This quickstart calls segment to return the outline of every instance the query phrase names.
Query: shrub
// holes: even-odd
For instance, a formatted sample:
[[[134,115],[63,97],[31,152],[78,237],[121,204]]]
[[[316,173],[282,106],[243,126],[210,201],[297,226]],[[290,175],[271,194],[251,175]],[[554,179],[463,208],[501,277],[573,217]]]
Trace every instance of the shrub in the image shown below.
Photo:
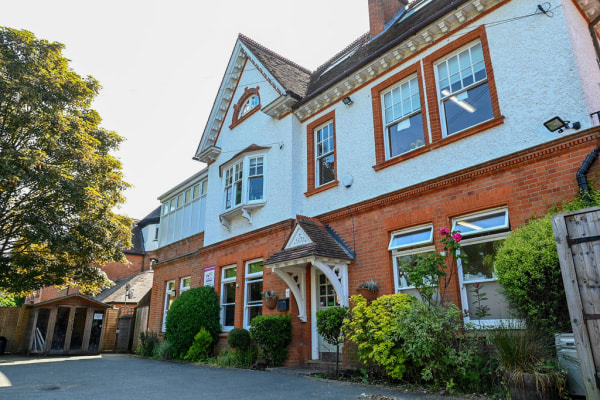
[[[218,336],[221,330],[220,319],[220,309],[218,297],[213,288],[209,286],[205,286],[189,290],[183,293],[176,299],[167,313],[165,339],[171,343],[175,352],[175,357],[182,358],[191,346],[195,336],[203,326],[209,332],[213,340],[211,346],[218,340]]]
[[[156,346],[154,348],[154,352],[153,357],[162,359],[167,360],[171,360],[175,358],[176,354],[175,349],[172,343],[166,340],[161,342]]]
[[[317,319],[317,330],[326,342],[336,346],[336,379],[339,373],[339,344],[342,343],[343,338],[342,325],[348,311],[348,307],[333,307],[327,309],[319,310],[316,315]]]
[[[250,346],[251,342],[251,338],[250,333],[248,330],[241,328],[235,328],[230,331],[228,335],[227,340],[229,346],[238,350],[243,351],[247,350]]]
[[[160,341],[157,335],[157,333],[153,332],[140,332],[140,343],[136,349],[136,354],[140,355],[144,357],[151,357],[154,355],[154,351],[155,347],[159,345]]]
[[[239,349],[235,351],[227,350],[222,350],[216,360],[216,364],[221,367],[225,367],[248,368],[252,366],[257,359],[258,355],[258,351],[255,346],[251,346],[245,351],[240,351]]]
[[[252,319],[252,325],[250,329],[251,336],[259,346],[268,365],[275,366],[279,366],[287,359],[288,355],[287,346],[291,343],[292,336],[291,317],[288,315],[284,316],[258,316]]]
[[[518,315],[527,321],[528,325],[535,326],[550,333],[565,331],[570,331],[570,321],[553,230],[551,223],[551,214],[534,220],[512,232],[506,239],[497,253],[495,261],[499,283],[503,288],[507,299]]]
[[[464,391],[473,389],[486,383],[485,375],[492,371],[478,349],[479,341],[469,332],[464,331],[461,311],[454,305],[445,306],[422,303],[405,294],[394,294],[380,297],[370,305],[359,295],[351,298],[354,305],[349,318],[345,320],[343,328],[348,338],[357,344],[359,357],[363,362],[383,368],[389,377],[396,379],[405,379],[417,383],[430,385],[436,388],[456,389]]]
[[[207,328],[202,327],[199,332],[195,335],[193,344],[189,349],[184,359],[193,362],[203,361],[207,359],[212,348],[213,343],[213,339],[210,333],[205,329]]]

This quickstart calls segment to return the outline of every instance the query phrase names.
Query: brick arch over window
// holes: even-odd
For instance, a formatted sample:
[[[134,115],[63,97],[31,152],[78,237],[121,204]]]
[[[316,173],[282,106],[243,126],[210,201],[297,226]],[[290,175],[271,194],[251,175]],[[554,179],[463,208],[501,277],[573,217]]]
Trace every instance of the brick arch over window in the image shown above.
[[[246,87],[243,94],[238,101],[237,104],[234,104],[234,111],[231,124],[229,128],[232,129],[238,125],[243,121],[258,111],[261,107],[260,97],[259,92],[259,85],[255,88],[250,88]],[[244,103],[255,94],[258,97],[259,103],[251,110],[242,116],[241,114],[243,107]]]

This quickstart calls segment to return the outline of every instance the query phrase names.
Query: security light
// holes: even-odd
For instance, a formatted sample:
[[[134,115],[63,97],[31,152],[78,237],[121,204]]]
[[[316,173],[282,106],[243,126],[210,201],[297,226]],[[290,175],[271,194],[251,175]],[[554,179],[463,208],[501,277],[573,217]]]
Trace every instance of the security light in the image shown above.
[[[559,116],[555,116],[549,120],[544,123],[544,126],[551,132],[558,131],[558,133],[562,133],[566,129],[573,129],[577,130],[581,128],[580,122],[575,122],[570,126],[570,121],[562,120]]]
[[[349,96],[348,96],[344,98],[343,97],[342,103],[343,101],[343,104],[347,106],[353,103],[353,102]]]

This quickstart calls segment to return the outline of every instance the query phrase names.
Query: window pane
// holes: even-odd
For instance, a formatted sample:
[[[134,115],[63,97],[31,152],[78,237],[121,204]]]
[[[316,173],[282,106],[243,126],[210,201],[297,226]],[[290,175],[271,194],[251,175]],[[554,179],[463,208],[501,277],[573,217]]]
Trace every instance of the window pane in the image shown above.
[[[197,199],[199,197],[200,193],[200,187],[199,185],[195,185],[193,188],[193,199]]]
[[[190,202],[191,198],[191,190],[187,190],[185,193],[185,202],[186,204]]]
[[[235,308],[235,304],[231,304],[233,305],[227,305],[223,306],[224,308],[224,321],[223,325],[226,326],[234,326]]]
[[[318,175],[319,182],[319,186],[324,184],[335,180],[334,155],[330,154],[326,156],[319,159],[318,161],[319,177]]]
[[[458,96],[452,96],[443,102],[445,114],[447,130],[448,135],[458,132],[493,118],[493,111],[487,82],[462,93]]]
[[[258,177],[250,178],[249,181],[249,201],[252,201],[259,200],[263,199],[263,178],[264,177],[260,176]]]
[[[462,246],[461,251],[462,252],[467,255],[467,262],[462,264],[463,274],[464,281],[476,281],[484,279],[495,279],[494,266],[494,260],[497,250],[504,241],[500,240],[499,241],[495,241]]]
[[[259,273],[263,271],[263,262],[261,261],[256,261],[258,262],[249,263],[248,266],[248,274]]]
[[[384,95],[384,105],[387,109],[388,108],[392,105],[392,96],[391,92],[389,92]]]
[[[201,195],[205,195],[207,192],[207,180],[205,180],[201,182]]]
[[[234,184],[235,197],[235,205],[237,205],[241,204],[242,200],[242,196],[241,183],[239,182]]]
[[[224,270],[224,278],[226,279],[231,278],[235,278],[236,276],[236,268],[228,268]]]
[[[178,200],[178,207],[182,207],[184,204],[184,195],[183,193],[179,195]]]
[[[486,300],[481,301],[481,306],[485,306],[488,314],[489,314],[482,319],[498,319],[515,318],[511,314],[506,299],[502,293],[502,289],[497,280],[479,283],[479,291],[481,294],[485,293]],[[472,320],[478,320],[475,311],[480,305],[474,292],[475,290],[475,284],[465,284],[465,289],[467,293],[467,298],[469,310],[469,315]]]
[[[231,283],[227,283],[223,284],[223,302],[226,303],[235,303],[236,286],[236,282],[229,282]]]
[[[429,226],[424,228],[403,233],[394,234],[391,241],[390,248],[406,247],[419,244],[430,243],[432,240],[433,227]]]
[[[508,228],[506,210],[500,210],[500,211],[482,216],[478,215],[457,220],[453,229],[459,231],[464,235],[470,234],[474,234],[491,230],[496,230]]]
[[[262,306],[255,306],[253,307],[249,307],[248,310],[248,320],[250,326],[252,322],[252,321],[254,318],[254,317],[262,315]]]
[[[256,302],[262,302],[262,280],[258,280],[260,281],[253,281],[249,282],[248,287],[248,292],[247,294],[249,303]]]
[[[389,127],[389,145],[390,157],[393,157],[424,145],[424,136],[422,118],[422,113],[417,113],[411,117]]]

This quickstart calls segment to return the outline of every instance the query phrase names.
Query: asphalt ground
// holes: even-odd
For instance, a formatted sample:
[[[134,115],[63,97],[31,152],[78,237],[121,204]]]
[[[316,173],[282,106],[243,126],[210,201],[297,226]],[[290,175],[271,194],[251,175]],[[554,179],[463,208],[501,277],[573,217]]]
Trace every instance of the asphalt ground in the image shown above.
[[[39,399],[84,400],[121,399],[125,400],[172,399],[215,399],[258,400],[283,399],[287,400],[330,399],[418,400],[451,400],[457,398],[406,392],[392,388],[335,381],[279,371],[260,371],[220,368],[202,365],[145,359],[128,355],[105,354],[96,356],[68,357],[45,357],[33,358],[4,356],[0,357],[0,400]]]

